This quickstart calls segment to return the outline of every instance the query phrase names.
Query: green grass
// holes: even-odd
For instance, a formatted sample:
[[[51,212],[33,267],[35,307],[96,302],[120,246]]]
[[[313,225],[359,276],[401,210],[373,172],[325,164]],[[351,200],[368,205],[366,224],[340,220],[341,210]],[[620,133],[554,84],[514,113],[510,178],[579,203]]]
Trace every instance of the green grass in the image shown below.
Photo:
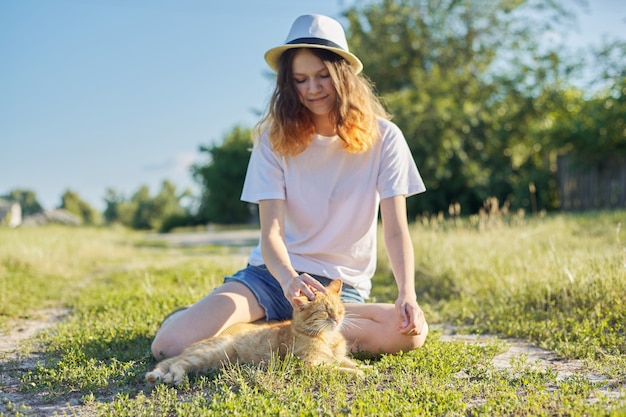
[[[578,358],[622,388],[621,398],[605,396],[597,384],[580,375],[562,379],[550,370],[538,370],[522,357],[515,359],[509,370],[494,367],[490,362],[505,346],[497,340],[483,345],[441,341],[439,332],[433,330],[424,348],[400,355],[361,360],[371,365],[362,379],[325,369],[305,369],[293,358],[260,366],[231,366],[206,376],[196,376],[183,388],[148,387],[142,377],[154,364],[148,346],[163,316],[177,306],[197,300],[245,262],[245,256],[214,247],[174,248],[146,242],[141,234],[116,230],[55,227],[36,229],[0,229],[0,325],[16,317],[28,317],[43,307],[65,306],[73,312],[51,332],[41,335],[44,350],[37,366],[27,371],[16,370],[13,362],[0,362],[0,371],[19,375],[24,395],[57,404],[67,397],[79,398],[89,415],[131,416],[262,415],[432,415],[471,416],[494,415],[626,415],[626,333],[626,229],[626,212],[562,215],[533,219],[502,216],[416,223],[412,226],[417,262],[417,286],[420,302],[431,323],[449,323],[468,333],[490,333],[527,339],[566,358]],[[379,302],[393,302],[396,288],[383,254],[378,267],[372,296]],[[21,415],[16,406],[10,415]],[[27,400],[22,411],[28,413]]]
[[[496,226],[487,231],[479,231],[469,228],[453,228],[446,230],[426,229],[416,226],[414,230],[415,241],[426,240],[416,249],[419,262],[418,290],[438,314],[438,320],[471,326],[473,330],[529,339],[565,357],[587,359],[600,359],[626,354],[626,232],[621,225],[626,226],[626,216],[623,211],[614,213],[572,217],[558,216],[546,219],[528,221],[516,227]]]

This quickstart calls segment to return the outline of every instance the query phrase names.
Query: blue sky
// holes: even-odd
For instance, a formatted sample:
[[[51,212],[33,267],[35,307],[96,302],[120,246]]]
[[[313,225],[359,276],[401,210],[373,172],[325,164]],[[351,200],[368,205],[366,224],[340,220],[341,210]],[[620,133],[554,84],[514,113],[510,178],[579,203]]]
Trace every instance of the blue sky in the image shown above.
[[[46,210],[59,206],[62,193],[69,188],[98,209],[103,209],[105,189],[112,188],[129,198],[141,185],[148,185],[154,195],[165,178],[173,182],[181,189],[195,186],[188,169],[191,163],[206,161],[197,147],[220,141],[237,123],[250,127],[258,120],[255,112],[264,108],[272,88],[263,54],[267,49],[282,43],[294,18],[303,13],[319,13],[339,18],[346,2],[335,0],[238,0],[220,1],[198,0],[0,0],[0,195],[16,188],[33,190]],[[602,37],[626,39],[626,2],[622,0],[590,0],[587,8],[578,7],[578,34],[572,33],[566,42],[573,47],[599,44]]]

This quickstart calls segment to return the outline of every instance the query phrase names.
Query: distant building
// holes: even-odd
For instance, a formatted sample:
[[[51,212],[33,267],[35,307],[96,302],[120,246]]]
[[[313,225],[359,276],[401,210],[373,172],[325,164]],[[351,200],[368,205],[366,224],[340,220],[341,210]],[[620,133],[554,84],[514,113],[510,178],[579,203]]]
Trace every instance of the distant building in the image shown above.
[[[5,225],[14,228],[20,226],[22,223],[22,213],[21,206],[19,203],[2,199],[0,199],[0,225]]]
[[[58,224],[72,225],[77,226],[82,224],[82,220],[74,214],[64,209],[59,208],[40,212],[33,215],[26,216],[23,220],[22,225],[23,227],[34,226],[39,226],[53,223]]]

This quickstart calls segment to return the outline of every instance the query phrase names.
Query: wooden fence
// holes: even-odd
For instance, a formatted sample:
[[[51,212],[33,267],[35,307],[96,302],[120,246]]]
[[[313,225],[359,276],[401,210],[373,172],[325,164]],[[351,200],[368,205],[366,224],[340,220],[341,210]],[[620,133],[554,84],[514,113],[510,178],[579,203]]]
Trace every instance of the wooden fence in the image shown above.
[[[557,175],[562,211],[579,211],[599,209],[626,209],[626,156],[619,156],[613,157],[594,167],[587,167],[582,164],[575,162],[571,155],[560,155],[557,160]]]

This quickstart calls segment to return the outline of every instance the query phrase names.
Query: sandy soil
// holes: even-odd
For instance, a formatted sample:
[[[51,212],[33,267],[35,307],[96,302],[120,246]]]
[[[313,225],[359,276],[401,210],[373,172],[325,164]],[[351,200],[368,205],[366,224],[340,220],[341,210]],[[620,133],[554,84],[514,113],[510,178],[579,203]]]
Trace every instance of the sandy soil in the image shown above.
[[[69,311],[65,309],[48,309],[39,311],[29,319],[12,320],[9,324],[9,330],[0,334],[0,368],[2,372],[0,378],[0,415],[14,416],[19,411],[20,415],[35,416],[52,416],[56,413],[61,415],[65,412],[69,415],[88,416],[87,409],[80,406],[79,397],[69,397],[52,403],[40,394],[21,393],[20,376],[35,368],[40,360],[40,351],[37,346],[30,346],[26,349],[21,349],[22,345],[33,338],[38,333],[50,329],[68,315]]]

